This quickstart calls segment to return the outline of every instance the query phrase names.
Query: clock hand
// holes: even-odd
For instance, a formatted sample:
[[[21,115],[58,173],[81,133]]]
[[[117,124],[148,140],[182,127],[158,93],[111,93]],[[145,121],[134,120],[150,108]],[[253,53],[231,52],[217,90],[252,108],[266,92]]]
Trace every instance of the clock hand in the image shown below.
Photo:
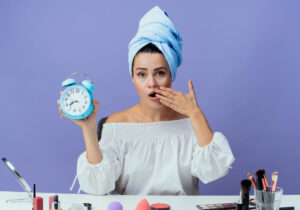
[[[68,105],[70,106],[77,101],[73,101]]]
[[[68,105],[70,106],[74,103],[78,103],[80,101],[76,100],[74,101],[73,101]]]

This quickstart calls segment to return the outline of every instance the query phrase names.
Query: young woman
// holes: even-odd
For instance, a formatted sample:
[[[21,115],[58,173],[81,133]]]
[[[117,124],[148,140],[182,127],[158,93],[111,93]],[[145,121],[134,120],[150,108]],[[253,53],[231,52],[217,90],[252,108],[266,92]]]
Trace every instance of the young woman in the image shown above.
[[[103,126],[101,141],[98,144],[96,122],[99,103],[93,99],[95,107],[91,115],[85,120],[72,120],[82,128],[85,143],[86,151],[79,156],[77,167],[77,177],[79,181],[81,190],[91,194],[102,195],[113,192],[124,194],[180,195],[199,195],[198,184],[198,177],[202,182],[207,183],[226,175],[234,159],[232,152],[226,139],[221,133],[212,131],[201,109],[198,105],[191,79],[188,83],[189,93],[185,94],[171,88],[173,79],[175,79],[177,68],[181,63],[181,36],[164,11],[156,7],[151,10],[141,19],[138,32],[129,45],[129,67],[133,82],[140,97],[140,102],[131,108],[111,115]]]

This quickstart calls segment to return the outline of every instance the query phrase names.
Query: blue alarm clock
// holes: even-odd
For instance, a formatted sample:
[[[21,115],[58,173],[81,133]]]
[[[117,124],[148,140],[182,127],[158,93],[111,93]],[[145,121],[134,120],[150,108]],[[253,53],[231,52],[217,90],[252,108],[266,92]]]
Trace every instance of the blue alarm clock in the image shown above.
[[[60,97],[60,106],[62,110],[63,113],[68,117],[72,119],[85,119],[90,115],[94,108],[94,106],[92,102],[93,96],[92,91],[93,93],[94,87],[92,81],[88,78],[86,74],[82,72],[76,72],[72,74],[71,74],[69,78],[62,82],[62,87],[65,88],[62,93]],[[77,84],[76,80],[72,79],[71,77],[78,74],[85,75],[86,79]]]

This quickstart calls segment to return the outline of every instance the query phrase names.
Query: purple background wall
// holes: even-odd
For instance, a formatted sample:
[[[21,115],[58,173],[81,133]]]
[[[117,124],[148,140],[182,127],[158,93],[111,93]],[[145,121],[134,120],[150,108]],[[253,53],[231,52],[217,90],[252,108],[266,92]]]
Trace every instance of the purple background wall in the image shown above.
[[[96,99],[100,101],[99,118],[124,109],[138,103],[138,98],[128,72],[127,55],[128,43],[137,31],[138,22],[145,12],[157,4],[167,12],[183,36],[183,62],[173,87],[184,92],[188,91],[187,82],[189,78],[193,80],[199,104],[204,111],[212,128],[221,131],[227,136],[236,158],[233,168],[227,176],[207,185],[200,183],[201,194],[239,194],[240,180],[245,179],[248,172],[254,172],[260,168],[265,168],[268,176],[275,170],[279,171],[279,185],[283,187],[286,194],[299,194],[300,155],[299,148],[300,103],[299,96],[300,15],[299,10],[300,3],[296,0],[282,1],[194,1],[187,3],[175,3],[171,0],[157,1],[47,1],[31,1],[1,0],[0,5],[0,55],[1,85],[0,157],[6,157],[12,162],[30,184],[36,183],[39,192],[67,192],[75,176],[77,156],[85,149],[80,128],[67,119],[60,119],[56,102],[59,97],[60,83],[72,72],[85,71],[94,81]],[[0,190],[23,191],[2,163],[0,164]]]

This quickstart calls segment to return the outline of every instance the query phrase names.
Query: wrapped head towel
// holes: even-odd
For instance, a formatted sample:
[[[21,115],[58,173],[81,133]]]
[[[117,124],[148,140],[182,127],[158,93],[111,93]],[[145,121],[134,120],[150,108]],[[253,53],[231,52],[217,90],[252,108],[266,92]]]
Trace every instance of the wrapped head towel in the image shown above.
[[[138,31],[134,38],[130,41],[129,46],[129,51],[128,55],[129,67],[130,74],[132,74],[132,63],[134,58],[136,54],[141,48],[150,43],[154,44],[163,54],[168,63],[171,73],[173,82],[176,76],[176,72],[182,61],[181,48],[182,50],[182,40],[181,36],[179,32],[168,17],[166,12],[162,11],[158,6],[156,6],[146,13],[140,20],[139,25]]]

